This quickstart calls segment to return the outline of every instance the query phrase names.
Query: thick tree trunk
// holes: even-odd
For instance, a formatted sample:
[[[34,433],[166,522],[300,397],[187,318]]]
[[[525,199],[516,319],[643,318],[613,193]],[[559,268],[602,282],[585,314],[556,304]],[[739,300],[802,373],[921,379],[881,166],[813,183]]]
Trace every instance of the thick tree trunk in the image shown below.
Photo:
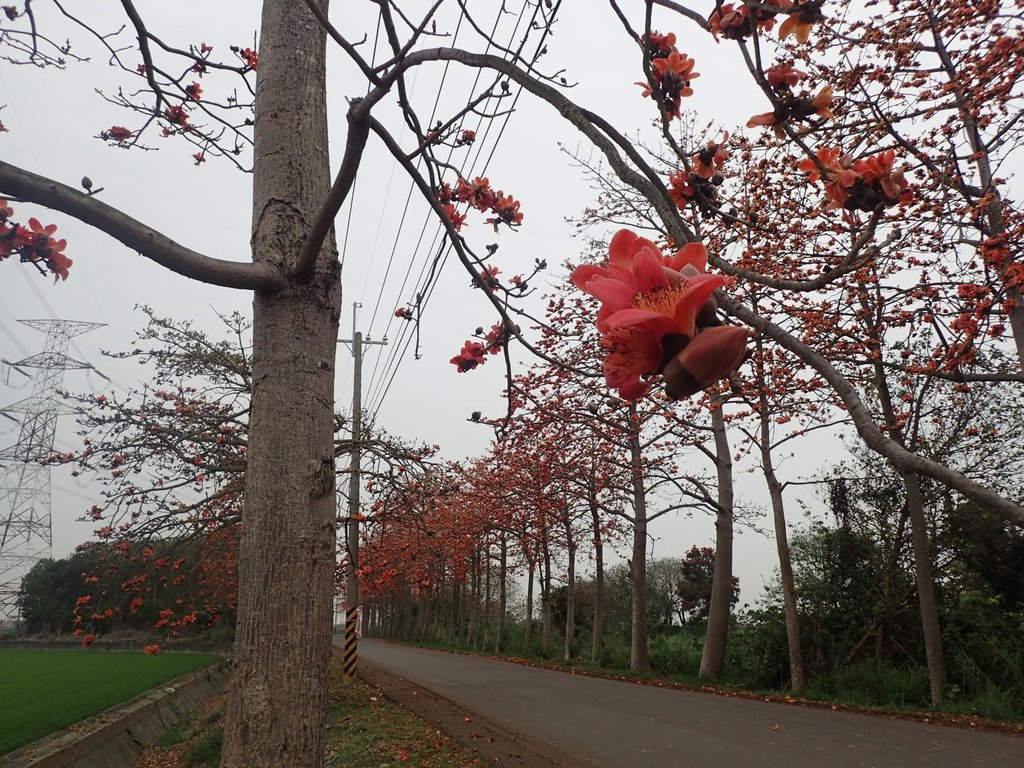
[[[795,580],[791,562],[782,486],[775,473],[772,456],[768,398],[764,390],[765,381],[763,373],[760,378],[761,391],[759,396],[760,406],[760,446],[763,473],[768,487],[772,507],[775,536],[778,554],[789,659],[791,690],[798,691],[805,686],[805,673],[800,635]],[[759,342],[758,351],[762,350]]]
[[[594,664],[598,664],[603,648],[603,616],[605,596],[605,578],[603,562],[603,541],[601,535],[601,527],[596,504],[592,500],[591,505],[595,567],[595,585],[591,660]]]
[[[915,573],[929,676],[930,689],[933,706],[940,706],[943,697],[945,676],[944,659],[931,564],[930,549],[919,474],[902,471],[908,514],[911,526],[911,539],[914,553]],[[891,437],[900,447],[907,448],[903,424],[897,417],[885,370],[880,361],[874,364],[875,381],[882,410]],[[875,351],[880,360],[876,344]]]
[[[471,585],[469,600],[469,620],[466,639],[466,645],[476,651],[479,632],[480,599],[481,583],[479,565],[479,552],[474,556],[470,575]]]
[[[528,559],[528,574],[526,604],[526,611],[524,631],[523,650],[523,654],[532,654],[534,600],[534,575],[535,563]]]
[[[551,653],[552,620],[551,589],[551,562],[550,551],[545,541],[543,545],[543,571],[541,577],[542,621],[542,633],[541,642],[542,652],[546,655]]]
[[[507,536],[503,533],[500,540],[500,560],[499,607],[498,626],[495,647],[496,653],[501,653],[504,649],[506,638],[507,590],[507,578],[508,574],[507,561]]]
[[[644,482],[638,423],[635,404],[630,404],[629,409],[629,436],[633,497],[632,558],[629,564],[629,574],[631,589],[631,639],[630,670],[637,672],[650,672],[646,597],[647,521],[646,490]]]
[[[943,648],[937,608],[926,519],[919,477],[911,473],[903,475],[911,526],[911,536],[914,554],[915,572],[928,670],[932,704],[935,708],[941,705],[944,694],[945,673]]]
[[[708,679],[715,679],[721,674],[724,664],[727,646],[732,594],[733,526],[733,503],[732,460],[721,402],[712,411],[712,426],[715,440],[718,487],[718,511],[716,517],[716,537],[715,560],[707,632],[700,665],[699,676]]]
[[[568,560],[566,594],[566,616],[563,653],[565,661],[570,661],[573,657],[573,647],[575,639],[575,599],[576,595],[575,584],[575,570],[576,546],[571,533],[571,523],[567,521]]]
[[[492,627],[491,573],[490,560],[490,546],[489,544],[484,548],[483,563],[483,574],[484,582],[482,616],[482,636],[481,647],[485,648],[490,646],[490,634]]]
[[[339,267],[332,234],[325,242],[312,281],[290,285],[276,294],[254,296],[253,377],[245,500],[239,558],[239,591],[233,673],[222,761],[227,768],[302,768],[322,765],[331,647],[335,557],[335,486],[333,432],[335,357],[341,291]],[[256,91],[252,246],[254,260],[289,273],[330,184],[325,97],[325,32],[304,6],[283,0],[265,1],[260,40],[260,68]]]

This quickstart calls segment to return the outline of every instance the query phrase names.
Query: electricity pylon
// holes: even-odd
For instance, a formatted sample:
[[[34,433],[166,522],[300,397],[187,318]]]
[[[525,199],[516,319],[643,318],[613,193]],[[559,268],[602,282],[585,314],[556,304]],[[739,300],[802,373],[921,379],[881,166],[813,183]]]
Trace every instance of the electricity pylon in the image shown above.
[[[103,326],[101,323],[43,319],[19,321],[48,335],[42,353],[9,364],[19,369],[38,368],[31,396],[0,410],[9,419],[9,413],[23,413],[17,444],[0,451],[0,459],[8,464],[0,489],[0,628],[9,628],[20,621],[20,611],[17,599],[23,578],[36,563],[51,556],[52,541],[50,459],[53,453],[57,417],[74,411],[57,399],[56,394],[62,385],[65,371],[73,369],[91,369],[92,365],[68,357],[67,352],[71,338]]]

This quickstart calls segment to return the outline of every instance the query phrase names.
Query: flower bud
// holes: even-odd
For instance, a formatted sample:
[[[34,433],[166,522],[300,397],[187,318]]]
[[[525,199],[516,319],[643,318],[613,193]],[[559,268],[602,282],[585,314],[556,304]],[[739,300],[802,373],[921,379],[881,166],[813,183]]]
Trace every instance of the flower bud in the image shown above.
[[[663,374],[667,396],[674,399],[688,397],[704,389],[727,375],[739,366],[746,354],[747,329],[737,326],[715,326],[700,332],[666,365]]]

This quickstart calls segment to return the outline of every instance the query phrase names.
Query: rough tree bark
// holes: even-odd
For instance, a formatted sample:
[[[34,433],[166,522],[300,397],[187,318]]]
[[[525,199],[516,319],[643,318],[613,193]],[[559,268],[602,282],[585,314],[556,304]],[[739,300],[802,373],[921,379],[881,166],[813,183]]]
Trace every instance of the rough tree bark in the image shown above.
[[[647,521],[646,491],[643,473],[639,428],[635,403],[629,405],[629,437],[633,502],[632,553],[628,571],[631,589],[631,641],[630,670],[637,672],[650,672],[646,597]]]
[[[495,651],[499,653],[503,651],[506,639],[507,607],[508,548],[507,541],[507,534],[502,533],[500,540],[500,569],[499,592],[499,610],[497,634],[495,646]]]
[[[551,653],[552,621],[551,581],[552,577],[550,549],[545,538],[542,542],[543,554],[543,570],[541,576],[542,624],[541,648],[545,655]]]
[[[592,639],[591,661],[596,664],[599,660],[603,647],[603,616],[605,596],[605,581],[603,557],[603,544],[600,520],[594,492],[594,486],[592,478],[589,485],[590,495],[589,499],[592,523],[595,569],[595,585]]]
[[[526,612],[523,645],[523,651],[526,655],[532,653],[533,627],[534,601],[534,571],[536,564],[533,560],[528,557],[527,560],[528,565],[526,607]]]
[[[573,535],[571,521],[566,511],[565,525],[567,540],[567,554],[568,558],[566,592],[566,615],[563,654],[565,660],[570,661],[573,656],[573,647],[575,639],[575,604],[576,592],[575,587],[576,545]]]
[[[732,460],[721,401],[712,410],[712,425],[716,450],[716,464],[718,483],[715,560],[707,630],[698,676],[713,680],[720,675],[724,665],[727,645],[732,593],[733,527],[733,510],[734,492],[732,474]]]
[[[253,379],[246,486],[240,554],[238,609],[233,672],[222,762],[226,768],[316,767],[322,763],[330,660],[335,549],[335,483],[333,433],[335,354],[341,295],[340,270],[332,233],[323,244],[311,281],[290,280],[281,291],[254,294]],[[254,262],[290,275],[316,213],[330,186],[326,110],[324,31],[301,3],[265,0],[261,25],[260,70],[256,90],[252,249]]]
[[[791,690],[798,691],[805,686],[805,671],[800,633],[795,582],[791,561],[782,485],[775,473],[771,447],[771,433],[769,417],[769,408],[763,364],[763,342],[759,337],[756,342],[758,364],[757,369],[759,380],[759,439],[763,473],[768,487],[772,507],[775,536],[778,554],[789,660]]]
[[[915,573],[929,678],[932,707],[940,707],[944,694],[945,672],[943,648],[932,569],[930,548],[921,487],[920,478],[912,473],[904,473],[903,478],[911,526],[911,538],[913,547]]]

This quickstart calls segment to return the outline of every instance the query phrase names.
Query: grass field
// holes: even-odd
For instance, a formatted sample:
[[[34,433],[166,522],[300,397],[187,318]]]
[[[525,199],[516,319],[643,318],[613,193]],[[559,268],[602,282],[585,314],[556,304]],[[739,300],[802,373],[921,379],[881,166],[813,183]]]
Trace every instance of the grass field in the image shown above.
[[[0,650],[0,755],[130,698],[144,691],[211,663],[220,657],[212,655],[188,654],[163,654],[152,656],[139,653],[106,652],[93,650],[77,651],[40,651]]]
[[[326,766],[340,768],[477,768],[485,764],[479,754],[448,737],[401,706],[390,702],[377,690],[360,681],[345,682],[341,664],[339,660],[333,665],[326,736]],[[166,734],[159,745],[148,749],[137,760],[134,768],[215,768],[219,767],[224,723],[224,694],[208,702],[190,723],[184,724]]]

